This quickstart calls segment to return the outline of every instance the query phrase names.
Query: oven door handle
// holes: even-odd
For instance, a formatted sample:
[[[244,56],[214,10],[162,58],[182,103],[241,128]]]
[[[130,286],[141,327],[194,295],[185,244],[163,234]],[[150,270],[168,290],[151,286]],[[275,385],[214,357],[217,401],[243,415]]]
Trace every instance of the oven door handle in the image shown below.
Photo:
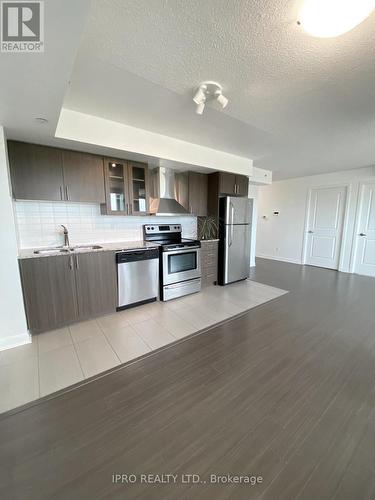
[[[198,250],[202,247],[196,246],[192,247],[184,248],[182,249],[169,251],[167,250],[163,252],[165,254],[172,255],[176,254],[187,253],[191,251],[192,250]]]

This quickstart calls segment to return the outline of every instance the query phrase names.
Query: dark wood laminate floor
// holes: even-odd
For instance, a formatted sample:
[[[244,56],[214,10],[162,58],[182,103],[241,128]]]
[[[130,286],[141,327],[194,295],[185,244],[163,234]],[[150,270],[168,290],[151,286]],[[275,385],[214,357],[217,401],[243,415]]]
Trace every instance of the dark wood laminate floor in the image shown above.
[[[290,290],[288,294],[250,311],[246,315],[56,398],[36,405],[14,415],[0,418],[0,499],[80,499],[262,499],[266,500],[317,499],[375,499],[375,279],[259,259],[253,278],[263,283]],[[117,473],[128,474],[161,473],[194,473],[209,481],[209,474],[254,474],[263,476],[262,484],[251,487],[247,485],[176,484],[150,485],[140,484],[112,484],[111,475]]]

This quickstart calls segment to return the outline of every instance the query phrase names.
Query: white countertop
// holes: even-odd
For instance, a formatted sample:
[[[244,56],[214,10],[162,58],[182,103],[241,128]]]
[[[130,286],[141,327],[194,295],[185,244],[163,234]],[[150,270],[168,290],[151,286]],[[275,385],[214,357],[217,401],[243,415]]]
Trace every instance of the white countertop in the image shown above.
[[[52,256],[66,255],[73,254],[92,253],[110,251],[117,251],[133,249],[155,248],[159,246],[156,242],[146,242],[142,241],[132,241],[97,243],[92,243],[87,245],[97,245],[101,247],[100,249],[81,249],[77,251],[66,252],[59,252],[59,251],[48,253],[36,254],[34,250],[43,250],[49,247],[35,248],[23,249],[19,250],[18,258],[21,259],[36,258],[40,258]],[[72,245],[73,248],[76,245]]]

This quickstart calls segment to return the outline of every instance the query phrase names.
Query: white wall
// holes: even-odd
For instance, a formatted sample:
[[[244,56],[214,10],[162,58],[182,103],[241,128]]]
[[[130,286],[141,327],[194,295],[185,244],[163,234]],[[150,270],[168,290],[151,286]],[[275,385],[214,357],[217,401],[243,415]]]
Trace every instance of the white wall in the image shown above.
[[[226,171],[251,176],[253,169],[253,163],[252,159],[247,158],[170,137],[109,120],[63,108],[61,112],[55,136],[60,138],[117,149],[121,151],[133,152],[186,164],[206,167],[216,170]]]
[[[348,185],[348,194],[346,220],[346,229],[344,233],[341,257],[340,270],[346,272],[353,272],[352,257],[356,218],[360,183],[375,178],[375,167],[364,168],[321,175],[297,178],[274,182],[272,185],[259,187],[258,209],[257,256],[262,257],[297,263],[303,263],[303,247],[305,232],[305,224],[309,190],[315,187],[335,185]],[[281,213],[277,216],[273,215],[274,210]]]
[[[131,216],[106,216],[100,215],[100,204],[90,203],[18,201],[17,201],[15,205],[15,209],[19,243],[20,249],[64,244],[61,224],[66,225],[69,231],[70,243],[75,244],[126,241],[138,241],[143,240],[142,225],[149,223],[169,223],[174,222],[182,224],[183,236],[187,238],[196,238],[196,217],[188,216],[181,217]]]
[[[1,295],[0,302],[0,350],[29,342],[30,338],[28,333],[23,301],[17,257],[17,243],[12,200],[10,192],[5,134],[3,127],[0,127],[0,250],[0,291]]]

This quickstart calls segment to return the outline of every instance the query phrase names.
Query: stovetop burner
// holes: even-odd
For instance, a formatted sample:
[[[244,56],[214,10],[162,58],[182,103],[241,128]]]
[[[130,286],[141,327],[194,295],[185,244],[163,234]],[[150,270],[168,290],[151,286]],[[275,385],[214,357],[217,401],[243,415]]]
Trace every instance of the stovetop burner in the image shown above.
[[[200,240],[182,239],[180,243],[170,242],[159,242],[162,243],[162,249],[165,250],[172,250],[184,248],[194,247],[199,246],[200,248]]]
[[[166,224],[154,225],[148,224],[143,226],[144,241],[151,241],[160,244],[163,251],[170,250],[176,250],[196,246],[200,246],[200,241],[196,240],[183,238],[181,237],[182,231],[181,225],[177,224]]]

